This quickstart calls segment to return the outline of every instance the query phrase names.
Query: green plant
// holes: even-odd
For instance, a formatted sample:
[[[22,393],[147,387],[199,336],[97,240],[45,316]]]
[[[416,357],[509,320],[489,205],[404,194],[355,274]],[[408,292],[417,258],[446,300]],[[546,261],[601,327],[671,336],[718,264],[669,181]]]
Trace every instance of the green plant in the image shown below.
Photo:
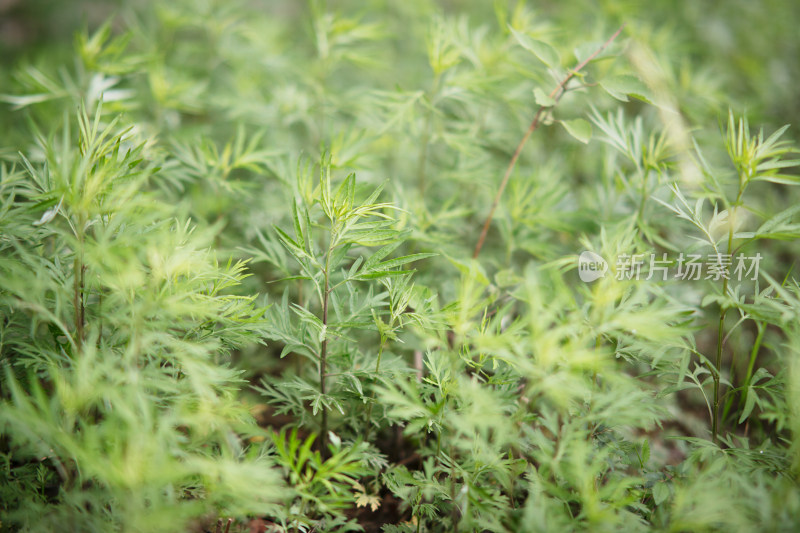
[[[287,501],[286,517],[282,522],[283,527],[301,528],[318,526],[327,529],[342,529],[358,530],[357,525],[351,520],[343,519],[340,511],[352,505],[354,498],[354,490],[359,488],[356,478],[366,473],[361,459],[366,445],[361,443],[343,448],[341,441],[336,437],[325,452],[331,456],[324,459],[319,451],[312,451],[315,436],[310,436],[303,440],[299,438],[295,428],[287,437],[285,431],[273,436],[278,460],[288,471],[288,479],[294,489]],[[318,513],[325,517],[322,521],[318,522],[310,518]]]
[[[206,513],[206,504],[223,513],[265,512],[276,499],[278,479],[266,457],[245,458],[247,449],[236,437],[260,432],[235,394],[241,382],[237,372],[223,362],[232,349],[260,336],[263,312],[252,298],[228,292],[245,277],[243,261],[220,264],[210,246],[210,232],[195,232],[179,211],[141,190],[159,162],[143,158],[145,147],[115,120],[106,123],[99,104],[93,118],[81,111],[77,133],[66,117],[60,132],[39,137],[41,162],[20,155],[24,169],[4,167],[2,178],[2,321],[3,387],[6,392],[0,417],[5,451],[4,486],[18,487],[15,494],[4,501],[4,524],[35,530],[62,528],[89,530],[171,531]],[[29,483],[31,466],[37,465],[37,484]]]
[[[783,169],[797,166],[799,161],[783,159],[785,155],[796,152],[790,142],[779,139],[789,126],[782,128],[764,140],[763,130],[752,138],[746,118],[740,119],[737,126],[732,113],[729,113],[726,138],[726,150],[735,169],[735,182],[729,184],[700,157],[709,191],[692,207],[676,186],[674,191],[680,203],[674,206],[667,205],[678,217],[689,221],[702,232],[702,240],[712,249],[719,266],[731,265],[745,245],[766,239],[792,240],[800,237],[797,224],[791,223],[791,217],[797,210],[795,206],[771,216],[764,216],[746,203],[744,193],[751,183],[762,181],[791,185],[798,184],[798,177],[781,173]],[[702,304],[717,303],[720,307],[715,357],[708,360],[713,387],[711,412],[712,424],[712,441],[717,439],[721,423],[720,403],[723,399],[720,390],[723,349],[730,332],[726,330],[726,315],[731,310],[738,310],[739,318],[733,328],[737,327],[747,320],[754,320],[758,334],[750,353],[746,374],[740,387],[730,392],[742,391],[743,405],[738,424],[746,420],[752,412],[757,395],[755,390],[751,390],[755,360],[763,338],[764,321],[759,320],[761,312],[760,300],[771,292],[769,286],[762,292],[756,282],[753,305],[747,303],[746,289],[742,284],[732,285],[730,275],[713,275],[721,284],[721,291],[707,294]],[[757,281],[758,264],[746,264],[739,258],[733,272],[750,276]],[[748,215],[762,217],[766,219],[754,232],[739,231],[744,222],[751,222]],[[714,202],[713,216],[708,223],[704,223],[703,202],[706,198]],[[756,382],[773,376],[764,367],[756,372]],[[735,200],[729,200],[727,189],[733,189]],[[724,413],[730,413],[732,394]],[[720,210],[716,202],[720,202],[725,209]],[[758,388],[770,387],[768,383]],[[760,261],[760,252],[755,258]]]
[[[298,189],[311,194],[299,199],[301,207],[293,206],[294,238],[276,227],[279,241],[301,268],[301,274],[284,280],[310,281],[319,311],[315,314],[304,306],[295,305],[290,309],[286,297],[272,316],[276,329],[267,335],[285,344],[282,355],[292,352],[310,358],[316,367],[316,384],[312,385],[300,378],[295,384],[299,391],[319,390],[311,396],[301,396],[300,400],[310,400],[313,414],[321,413],[320,429],[322,450],[326,448],[328,428],[328,411],[334,408],[344,415],[343,401],[353,394],[362,403],[369,402],[366,421],[370,423],[373,401],[364,396],[362,380],[380,374],[383,349],[390,338],[394,337],[403,320],[418,319],[420,315],[406,312],[414,288],[407,283],[411,271],[397,268],[432,255],[419,253],[388,259],[384,259],[400,245],[403,233],[393,227],[394,221],[387,211],[394,209],[391,204],[374,202],[380,193],[380,187],[361,202],[356,200],[355,174],[349,174],[333,194],[330,167],[321,164],[319,185],[312,190],[306,181],[308,175],[300,172]],[[375,359],[375,371],[370,373],[371,363],[368,355],[360,352],[358,344],[352,336],[359,335],[363,329],[376,331],[380,338],[380,348]],[[362,297],[356,282],[373,282],[380,279],[387,291],[376,293],[373,285],[368,285]],[[322,228],[326,242],[318,246],[314,228]],[[363,255],[364,247],[382,246],[372,254]],[[327,384],[331,377],[337,385],[332,392]],[[298,317],[296,322],[285,320],[292,312]],[[320,213],[312,218],[310,210],[318,206]],[[301,401],[287,402],[297,406]],[[383,318],[388,315],[388,325]]]
[[[0,165],[0,530],[168,531],[239,531],[794,531],[800,522],[798,372],[800,290],[796,280],[799,190],[791,122],[798,114],[792,87],[798,44],[791,1],[732,2],[717,14],[695,3],[638,6],[615,0],[594,6],[516,1],[239,1],[107,2],[114,17],[98,21],[90,10],[71,43],[45,29],[84,7],[32,0],[5,8],[0,69],[3,130]],[[22,27],[22,45],[7,40]]]

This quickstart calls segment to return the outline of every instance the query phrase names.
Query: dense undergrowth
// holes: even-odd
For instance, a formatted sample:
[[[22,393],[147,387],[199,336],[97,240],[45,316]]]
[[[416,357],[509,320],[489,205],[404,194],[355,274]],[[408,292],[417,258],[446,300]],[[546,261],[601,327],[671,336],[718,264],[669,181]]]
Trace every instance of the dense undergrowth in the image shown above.
[[[795,269],[800,225],[795,126],[798,46],[790,2],[731,2],[724,13],[705,12],[697,4],[638,7],[610,0],[592,8],[527,2],[140,1],[55,3],[4,3],[0,169],[0,529],[4,531],[627,531],[794,531],[800,524],[800,290]]]

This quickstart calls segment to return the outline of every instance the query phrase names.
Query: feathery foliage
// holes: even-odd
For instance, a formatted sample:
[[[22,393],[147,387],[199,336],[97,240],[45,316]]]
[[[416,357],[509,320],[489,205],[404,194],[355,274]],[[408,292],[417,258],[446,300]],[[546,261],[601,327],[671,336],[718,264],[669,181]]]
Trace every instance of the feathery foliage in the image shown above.
[[[795,271],[800,222],[794,119],[797,39],[791,1],[731,2],[733,15],[706,13],[699,4],[638,6],[619,0],[593,7],[513,1],[400,2],[250,1],[97,2],[109,11],[85,10],[90,3],[8,2],[0,75],[3,133],[0,149],[0,531],[161,531],[794,531],[800,523],[800,288]]]

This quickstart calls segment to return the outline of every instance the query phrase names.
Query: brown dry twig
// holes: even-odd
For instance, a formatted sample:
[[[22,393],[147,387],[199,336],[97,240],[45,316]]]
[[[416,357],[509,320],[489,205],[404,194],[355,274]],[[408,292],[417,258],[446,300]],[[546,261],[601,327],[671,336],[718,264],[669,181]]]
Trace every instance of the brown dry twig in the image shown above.
[[[477,258],[483,246],[495,211],[513,170],[524,146],[531,135],[538,127],[546,106],[540,105],[528,129],[518,145],[510,161],[494,199],[489,213],[484,224],[473,254],[473,259]],[[556,105],[565,92],[566,85],[575,75],[604,50],[618,37],[626,25],[624,23],[609,39],[568,73],[552,91],[549,96],[555,103],[550,108]]]
[[[224,525],[224,531],[223,528],[223,519],[219,518],[216,525],[215,533],[229,533],[230,527],[233,522],[233,518],[229,518]]]

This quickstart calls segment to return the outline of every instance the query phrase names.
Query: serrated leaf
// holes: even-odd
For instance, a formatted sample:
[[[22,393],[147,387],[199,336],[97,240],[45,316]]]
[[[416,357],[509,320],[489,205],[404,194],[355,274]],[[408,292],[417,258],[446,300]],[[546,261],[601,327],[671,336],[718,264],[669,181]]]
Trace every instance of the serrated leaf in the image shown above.
[[[549,67],[561,67],[561,60],[558,51],[549,44],[532,38],[526,34],[515,29],[509,26],[512,33],[517,41],[522,47],[531,52],[541,61]]]
[[[658,397],[664,397],[676,392],[692,388],[696,388],[698,386],[696,384],[690,381],[684,381],[678,384],[666,387],[659,392]]]
[[[294,351],[294,350],[297,345],[287,344],[286,344],[281,351],[280,355],[278,357],[283,358],[290,353]]]
[[[386,183],[384,182],[376,188],[370,196],[362,203],[362,207],[365,206],[372,205],[382,191]]]
[[[359,232],[348,236],[346,242],[352,243],[364,246],[373,246],[384,245],[388,243],[396,241],[398,238],[398,233],[396,230],[388,229],[380,229],[371,231]]]
[[[338,214],[351,210],[354,204],[355,190],[355,174],[351,173],[347,177],[340,185],[336,192],[334,199],[334,208]]]
[[[796,204],[781,212],[773,216],[761,225],[756,232],[759,236],[768,236],[778,227],[785,222],[789,221],[796,213],[800,212],[800,204]],[[794,225],[791,225],[792,229],[794,230]]]
[[[765,181],[778,184],[787,185],[796,185],[800,184],[800,176],[796,176],[783,174],[775,174],[773,175],[760,175],[753,178],[752,177],[752,181]]]
[[[363,257],[359,256],[353,263],[345,277],[349,279],[354,277],[359,270],[363,261]]]
[[[704,296],[701,302],[701,307],[705,307],[712,303],[717,303],[721,306],[726,303],[727,303],[728,299],[724,296],[719,294],[715,294],[711,293],[713,294],[708,294]]]
[[[347,253],[351,247],[351,243],[346,243],[334,249],[331,253],[329,267],[332,270],[336,269],[339,266],[346,256]]]
[[[599,83],[612,97],[625,102],[629,101],[628,96],[632,96],[646,102],[651,103],[651,98],[650,91],[643,82],[634,76],[630,75],[617,75],[601,80]]]
[[[356,503],[357,507],[364,507],[369,506],[372,512],[377,511],[380,506],[380,499],[378,496],[368,495],[364,493],[357,494]]]
[[[415,253],[388,260],[380,263],[373,268],[376,270],[386,270],[409,263],[417,261],[426,258],[438,255],[434,253]]]
[[[305,249],[305,244],[304,235],[301,226],[296,202],[293,202],[292,207],[292,213],[295,236],[297,240],[297,245],[301,248]]]
[[[756,370],[750,381],[751,386],[755,386],[760,380],[767,378],[773,378],[772,374],[765,368],[761,367]]]
[[[57,205],[47,210],[41,217],[38,221],[31,223],[35,226],[44,225],[53,220],[61,207],[63,202],[64,197],[63,195]]]
[[[782,168],[790,168],[795,167],[800,165],[800,160],[782,160],[775,158],[777,159],[772,159],[764,163],[757,164],[756,170],[760,172]]]
[[[757,399],[757,395],[753,386],[747,388],[747,396],[744,407],[740,416],[738,423],[740,424],[749,417],[755,405]]]
[[[385,277],[398,276],[415,272],[415,270],[390,270],[386,271],[382,270],[377,270],[360,274],[352,279],[357,280],[370,280],[383,278]]]
[[[574,119],[572,120],[563,120],[559,121],[569,134],[586,145],[590,140],[592,136],[592,128],[590,123],[583,119]]]
[[[352,385],[353,389],[357,392],[360,397],[364,397],[362,385],[360,379],[352,373],[346,373],[343,377],[349,381]]]
[[[325,327],[320,319],[315,315],[300,305],[292,304],[292,310],[297,314],[301,321],[310,325],[320,333],[320,342],[324,337],[324,329]]]
[[[534,89],[534,95],[536,103],[541,106],[546,107],[553,107],[556,103],[555,99],[546,94],[543,90],[538,87]]]
[[[280,241],[295,258],[307,257],[307,255],[303,249],[290,237],[282,230],[279,227],[275,226],[273,227],[278,235]]]
[[[364,263],[364,270],[371,270],[374,265],[378,264],[381,260],[392,252],[399,247],[402,243],[399,241],[384,246],[373,253]]]
[[[653,492],[654,504],[659,505],[668,499],[670,494],[669,486],[664,482],[659,482],[654,485],[652,490]]]
[[[281,283],[289,281],[304,280],[311,280],[312,278],[306,275],[297,275],[295,276],[290,276],[274,280],[267,281],[266,283],[269,284],[277,283]]]

